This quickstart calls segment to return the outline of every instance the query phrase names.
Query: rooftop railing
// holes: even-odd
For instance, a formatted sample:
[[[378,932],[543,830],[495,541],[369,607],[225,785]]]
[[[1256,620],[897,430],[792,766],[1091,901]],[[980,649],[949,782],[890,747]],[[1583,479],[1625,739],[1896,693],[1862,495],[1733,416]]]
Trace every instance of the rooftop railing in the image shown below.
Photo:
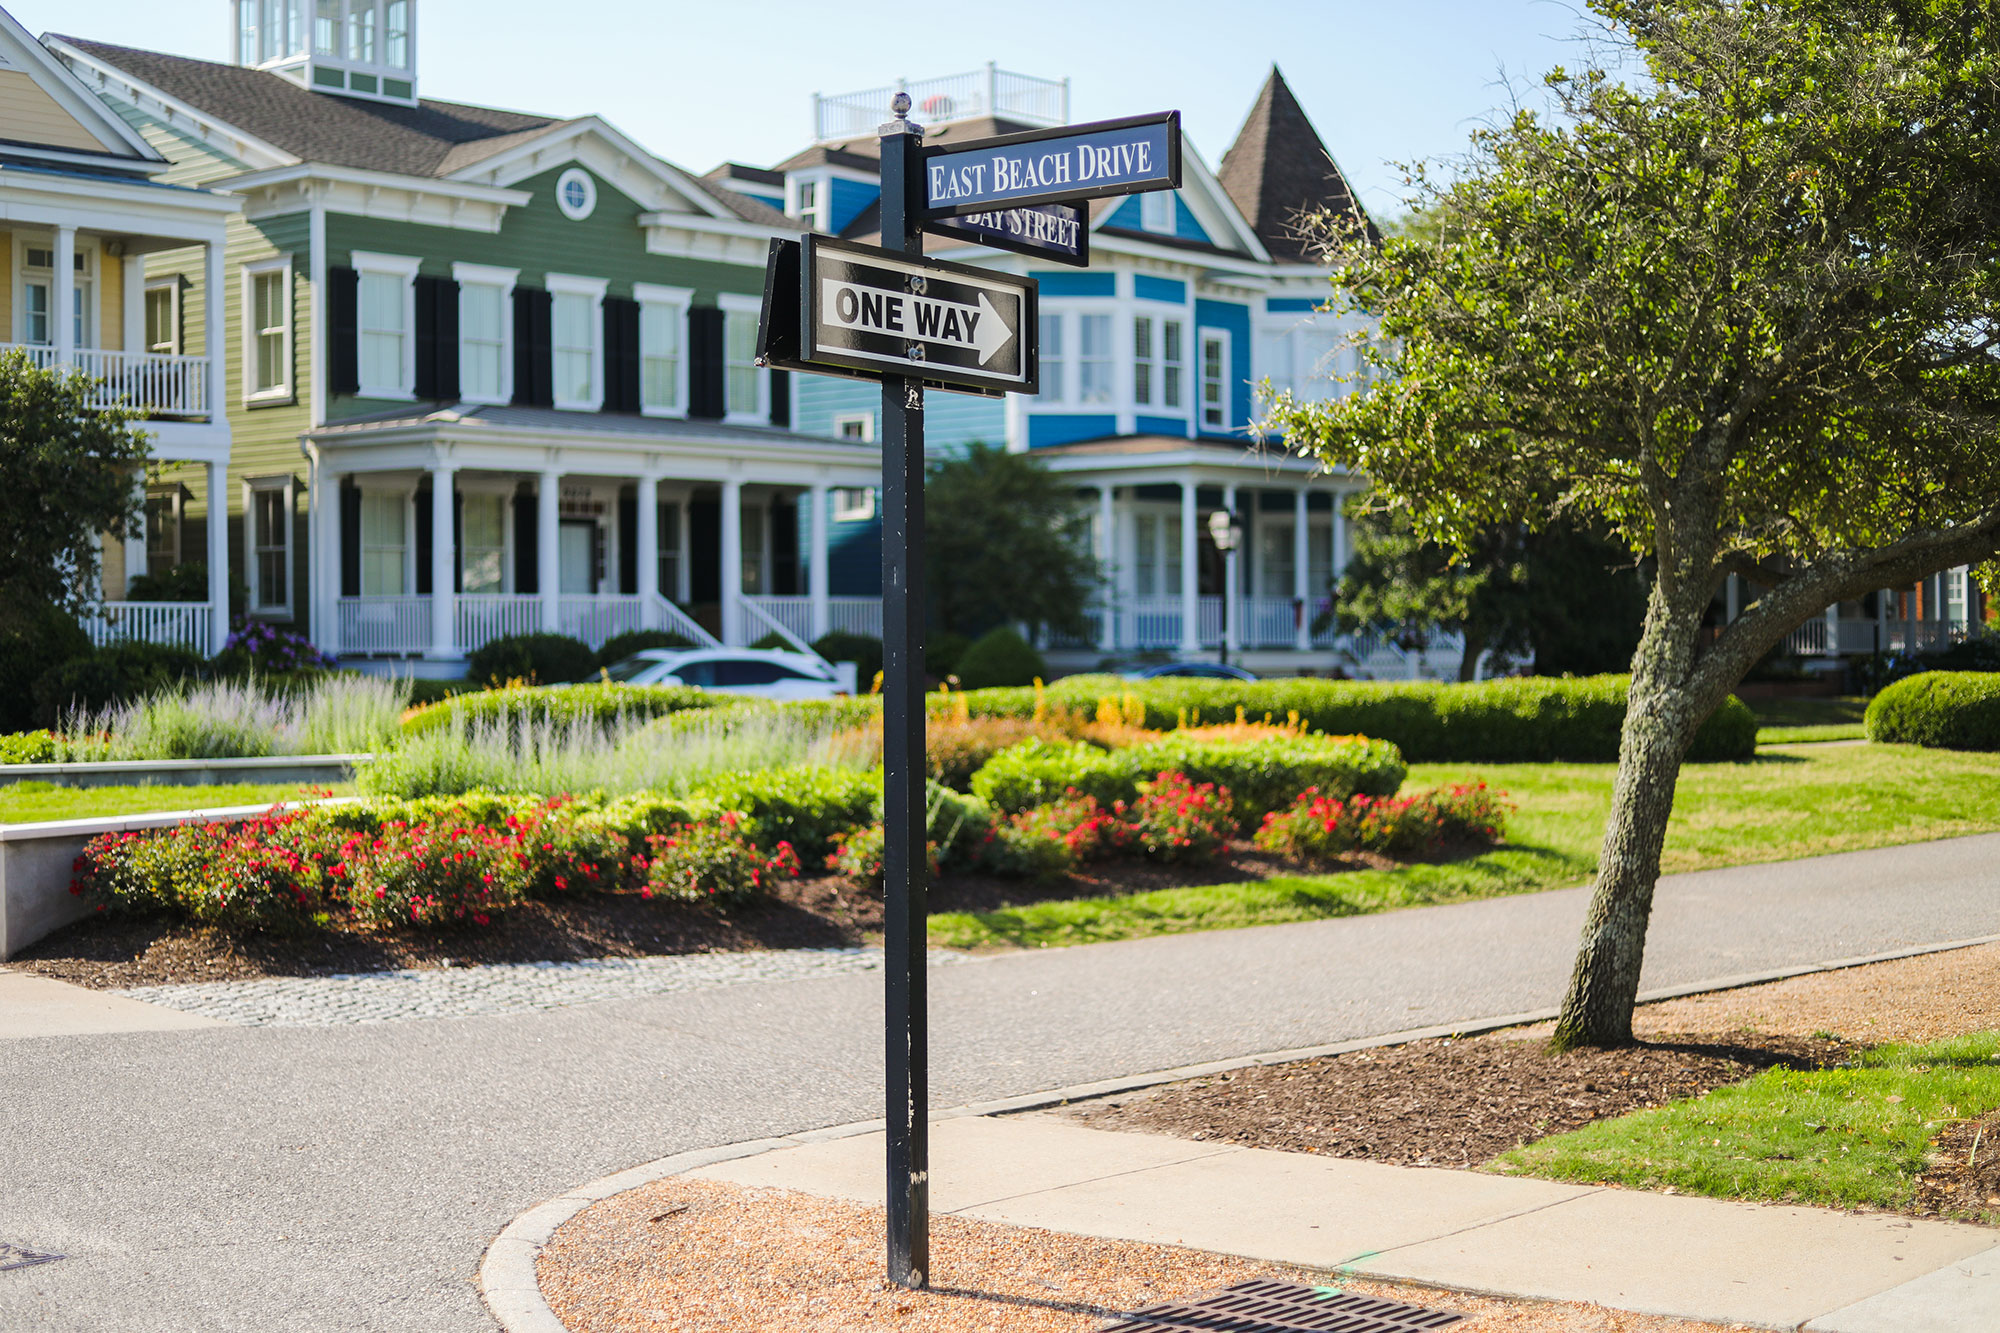
[[[897,92],[907,93],[912,100],[912,117],[921,124],[930,125],[990,115],[1034,125],[1061,125],[1069,122],[1069,80],[1049,80],[1002,70],[990,61],[982,70],[921,80],[900,80],[888,86],[839,95],[813,94],[814,135],[821,143],[871,136],[891,117],[890,102]]]

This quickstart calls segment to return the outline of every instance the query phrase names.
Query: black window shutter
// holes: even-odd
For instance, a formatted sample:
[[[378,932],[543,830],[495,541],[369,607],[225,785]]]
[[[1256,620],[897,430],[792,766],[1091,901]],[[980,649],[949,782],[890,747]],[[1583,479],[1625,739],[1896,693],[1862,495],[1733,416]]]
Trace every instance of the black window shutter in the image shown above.
[[[414,393],[419,400],[437,400],[442,396],[438,386],[436,369],[438,357],[438,279],[420,275],[414,279],[415,337],[415,368]]]
[[[328,351],[329,392],[336,394],[353,394],[359,391],[358,346],[358,274],[353,268],[332,266],[327,273]]]
[[[354,484],[343,481],[339,490],[341,581],[341,595],[345,597],[358,597],[361,593],[361,493]]]
[[[789,372],[772,370],[767,372],[769,379],[770,421],[774,426],[788,428],[791,424],[790,391]]]
[[[637,497],[621,495],[618,502],[619,586],[622,595],[631,596],[638,594],[637,568]]]
[[[452,278],[433,279],[436,285],[436,339],[435,368],[437,396],[440,400],[454,402],[460,397],[459,352],[460,329],[459,310],[459,285]]]
[[[463,551],[463,504],[464,496],[462,492],[455,492],[453,499],[453,550],[455,554]],[[453,593],[463,593],[463,559],[459,558],[453,560]]]
[[[603,303],[604,343],[606,360],[603,410],[607,412],[636,413],[640,410],[640,389],[639,306],[637,301],[627,298],[607,297]]]
[[[515,317],[515,360],[514,403],[523,405],[553,407],[552,383],[552,296],[544,289],[518,287],[514,291]]]
[[[523,491],[513,496],[515,565],[514,592],[529,596],[538,592],[538,510],[535,494]]]
[[[689,415],[696,418],[719,419],[725,415],[726,407],[724,332],[724,311],[715,307],[695,307],[688,312],[690,387]]]
[[[415,593],[420,596],[432,594],[433,588],[431,573],[434,527],[432,519],[432,491],[423,488],[415,494]]]
[[[799,595],[799,506],[791,501],[775,499],[770,509],[771,541],[773,568],[771,574],[773,592],[780,596]]]

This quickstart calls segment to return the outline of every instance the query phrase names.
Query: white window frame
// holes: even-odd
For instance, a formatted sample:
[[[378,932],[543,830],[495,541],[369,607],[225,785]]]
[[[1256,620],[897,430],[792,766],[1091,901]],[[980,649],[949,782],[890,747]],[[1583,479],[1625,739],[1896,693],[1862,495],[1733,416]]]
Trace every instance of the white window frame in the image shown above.
[[[461,389],[460,400],[468,403],[494,405],[504,405],[512,401],[514,389],[514,340],[512,300],[519,273],[518,269],[459,262],[453,262],[452,276],[459,289],[459,374]],[[494,288],[499,290],[499,387],[496,395],[489,397],[465,392],[465,319],[464,302],[467,289],[473,287]]]
[[[1070,327],[1069,311],[1061,309],[1049,309],[1045,304],[1038,314],[1043,326],[1038,329],[1041,392],[1038,396],[1042,404],[1061,407],[1068,404],[1070,391],[1075,382],[1074,355],[1075,334]],[[1049,334],[1052,330],[1055,335],[1052,346]]]
[[[581,221],[590,217],[594,211],[598,196],[597,184],[593,175],[583,167],[573,166],[559,174],[554,188],[557,207],[564,217],[574,221]],[[566,198],[566,186],[581,183],[584,196],[582,204],[573,204]]]
[[[146,352],[152,355],[181,355],[183,350],[182,316],[183,284],[179,276],[175,275],[162,279],[146,282],[140,306],[141,321],[147,318],[147,307],[153,293],[160,292],[167,294],[167,315],[171,333],[169,344],[164,350],[157,349],[150,340],[146,340]],[[144,323],[140,334],[144,337]]]
[[[1230,331],[1210,326],[1199,326],[1197,336],[1195,423],[1198,432],[1229,432],[1234,426],[1231,416],[1233,350]],[[1222,350],[1220,361],[1222,373],[1215,383],[1219,385],[1218,402],[1222,416],[1221,423],[1210,423],[1207,414],[1207,392],[1210,382],[1207,370],[1207,348],[1211,341],[1219,342]]]
[[[855,488],[834,488],[831,493],[832,522],[865,522],[873,519],[877,511],[875,489],[867,487]]]
[[[835,414],[832,420],[834,438],[851,443],[874,443],[876,438],[875,428],[876,418],[873,412]],[[858,433],[850,435],[846,429],[851,426],[859,426]]]
[[[1174,232],[1175,213],[1173,191],[1155,191],[1140,194],[1141,230],[1155,234],[1170,234]]]
[[[1109,307],[1074,312],[1075,351],[1068,361],[1073,372],[1074,406],[1104,412],[1117,412],[1120,395],[1118,367],[1121,359],[1120,350],[1118,309]],[[1082,332],[1088,319],[1102,319],[1105,333],[1102,355],[1086,357]],[[1101,365],[1104,369],[1101,397],[1088,398],[1084,396],[1084,367],[1088,365]]]
[[[732,316],[748,318],[754,327],[761,315],[762,297],[727,292],[718,294],[718,305],[724,315],[722,356],[723,364],[725,424],[770,425],[770,371],[760,367],[756,369],[757,402],[754,411],[731,411],[728,404],[729,374],[730,370],[728,324]]]
[[[159,540],[157,549],[163,559],[162,572],[181,563],[183,550],[184,494],[180,485],[148,487],[142,519],[145,528],[146,574],[152,574],[151,567],[160,532],[151,520],[150,509],[155,502],[163,502],[171,521],[171,544]]]
[[[31,283],[47,285],[49,295],[49,336],[46,343],[32,345],[56,346],[56,319],[65,318],[76,321],[78,310],[60,311],[55,310],[53,267],[28,269],[29,250],[49,249],[53,265],[54,233],[43,235],[16,231],[13,297],[13,341],[28,345],[25,322],[27,315],[26,289]],[[84,327],[78,332],[73,345],[79,349],[94,347],[102,328],[98,310],[99,238],[78,234],[74,239],[73,280],[74,300],[80,300]]]
[[[294,477],[288,475],[244,478],[241,487],[243,509],[242,540],[245,576],[248,587],[247,607],[251,614],[270,619],[291,619],[293,615],[292,576],[294,555],[292,546],[296,498]],[[274,548],[259,546],[256,533],[257,501],[260,494],[282,494],[283,521],[278,545]],[[274,598],[262,583],[260,554],[268,548],[282,551],[282,586]]]
[[[553,300],[562,295],[580,295],[591,299],[592,313],[589,323],[591,343],[591,379],[589,397],[581,400],[566,399],[558,392],[554,398],[554,406],[558,409],[596,412],[602,409],[605,377],[602,304],[608,288],[608,279],[564,274],[550,273],[545,275],[545,285]],[[557,350],[551,337],[552,363]]]
[[[1187,361],[1187,322],[1178,307],[1165,307],[1173,311],[1172,315],[1158,317],[1159,353],[1154,363],[1154,380],[1159,398],[1158,413],[1185,417],[1189,415]],[[1175,329],[1178,343],[1177,355],[1169,359],[1167,349],[1169,328]],[[1174,377],[1173,381],[1177,402],[1167,402],[1167,388],[1170,372]]]
[[[287,253],[241,264],[242,353],[241,360],[242,402],[247,406],[294,402],[296,373],[294,283],[291,254]],[[256,304],[254,297],[258,277],[280,274],[283,320],[280,362],[284,372],[280,383],[262,390],[256,387],[257,350],[263,336],[263,329],[254,323]]]
[[[693,300],[694,289],[635,282],[633,286],[634,299],[641,306],[639,347],[641,411],[642,416],[668,418],[686,418],[689,403],[691,350],[687,316]],[[675,375],[674,402],[666,405],[649,405],[644,402],[645,366],[647,351],[645,336],[645,313],[648,307],[667,310],[669,321],[679,332],[680,338]]]
[[[391,385],[361,383],[357,396],[364,398],[415,401],[416,330],[414,284],[421,262],[420,258],[353,250],[349,260],[357,275],[357,283],[368,274],[381,274],[401,279],[403,286],[402,366],[400,384]],[[356,293],[356,367],[365,370],[367,359],[362,351],[366,330],[361,320],[365,304]]]

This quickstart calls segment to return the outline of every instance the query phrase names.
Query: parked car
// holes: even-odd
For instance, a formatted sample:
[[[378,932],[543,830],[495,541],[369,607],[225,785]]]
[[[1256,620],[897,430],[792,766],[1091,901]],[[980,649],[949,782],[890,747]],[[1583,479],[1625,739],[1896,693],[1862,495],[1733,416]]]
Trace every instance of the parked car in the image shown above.
[[[1127,679],[1147,680],[1165,677],[1187,677],[1254,682],[1259,679],[1255,674],[1237,666],[1217,662],[1177,661],[1130,668],[1120,673]]]
[[[802,653],[755,649],[666,649],[645,649],[610,666],[606,673],[613,682],[641,685],[680,685],[779,700],[831,698],[840,693],[833,667],[816,657]]]

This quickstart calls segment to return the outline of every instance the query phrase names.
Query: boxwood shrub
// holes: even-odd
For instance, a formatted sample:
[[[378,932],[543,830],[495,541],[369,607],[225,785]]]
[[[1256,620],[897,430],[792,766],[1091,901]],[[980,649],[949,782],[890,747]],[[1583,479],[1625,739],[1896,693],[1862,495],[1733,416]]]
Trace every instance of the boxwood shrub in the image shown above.
[[[1950,672],[1934,671],[1908,677],[1884,688],[1869,705],[1864,720],[1868,739],[1873,742],[1914,744],[1934,748],[1986,751],[2000,750],[2000,675],[1984,672]]]
[[[552,687],[516,686],[458,695],[412,710],[403,721],[405,734],[419,734],[447,727],[499,721],[576,723],[590,720],[604,725],[632,716],[657,717],[693,709],[704,709],[742,702],[738,697],[689,687],[587,683]]]
[[[1628,677],[1516,678],[1474,683],[1336,681],[1312,678],[1238,682],[1182,678],[1137,682],[1108,674],[1066,677],[1047,688],[1045,703],[1092,715],[1101,699],[1137,699],[1144,710],[1144,726],[1157,729],[1234,720],[1239,710],[1251,720],[1297,718],[1313,731],[1335,735],[1358,734],[1393,742],[1410,762],[1608,762],[1617,759]],[[1744,760],[1754,755],[1756,724],[1750,709],[1732,696],[1699,730],[1688,756],[1693,761]],[[969,691],[964,700],[972,715],[1031,716],[1037,703],[1033,689]]]
[[[882,789],[878,773],[814,765],[800,765],[738,774],[726,780],[701,784],[693,796],[721,810],[739,811],[752,819],[757,842],[768,849],[780,841],[790,842],[805,864],[816,867],[823,861],[836,835],[867,825],[878,818]]]
[[[483,684],[503,684],[517,680],[542,684],[579,681],[590,678],[597,669],[596,655],[583,640],[547,632],[494,638],[472,652],[468,659],[468,678]]]
[[[1229,787],[1238,818],[1253,823],[1270,811],[1288,808],[1308,787],[1342,800],[1358,792],[1374,796],[1393,795],[1408,772],[1395,746],[1385,741],[1314,736],[1280,737],[1244,742],[1198,742],[1169,737],[1147,744],[1108,752],[1085,743],[1064,744],[1032,739],[994,756],[972,779],[973,792],[997,808],[1012,813],[1054,800],[1072,790],[1105,804],[1136,799],[1140,784],[1168,771],[1179,771],[1195,782]]]

